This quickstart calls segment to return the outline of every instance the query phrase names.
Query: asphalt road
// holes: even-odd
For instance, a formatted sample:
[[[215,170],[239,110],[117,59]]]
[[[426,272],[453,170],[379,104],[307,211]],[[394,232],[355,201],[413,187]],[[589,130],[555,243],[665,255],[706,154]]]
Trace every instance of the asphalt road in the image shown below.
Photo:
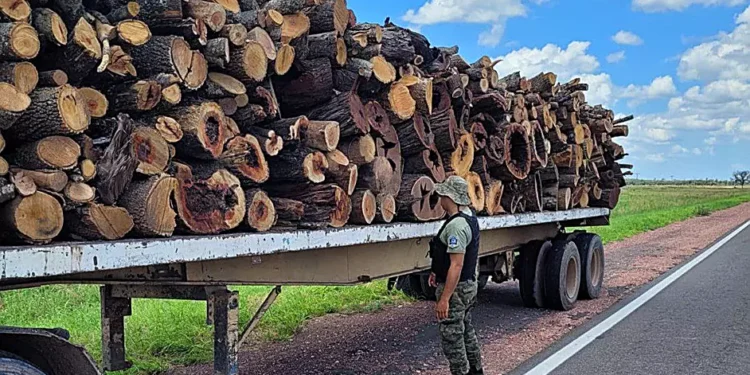
[[[750,227],[748,227],[627,317],[551,372],[555,375],[644,374],[750,374]],[[544,360],[543,354],[536,362]],[[576,334],[585,333],[585,328]],[[553,348],[546,355],[554,353]]]

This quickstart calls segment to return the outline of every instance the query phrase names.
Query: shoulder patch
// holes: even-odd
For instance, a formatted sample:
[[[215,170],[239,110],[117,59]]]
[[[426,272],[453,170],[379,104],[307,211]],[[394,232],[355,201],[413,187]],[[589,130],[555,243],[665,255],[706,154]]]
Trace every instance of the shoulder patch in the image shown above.
[[[453,248],[458,246],[458,238],[454,235],[450,235],[448,239],[448,246]]]

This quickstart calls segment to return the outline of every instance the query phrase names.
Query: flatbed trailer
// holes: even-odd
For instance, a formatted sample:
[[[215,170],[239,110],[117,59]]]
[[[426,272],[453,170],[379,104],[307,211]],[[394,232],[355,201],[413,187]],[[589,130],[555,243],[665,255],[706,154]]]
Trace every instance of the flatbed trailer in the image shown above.
[[[97,242],[69,242],[38,246],[0,246],[0,291],[54,284],[101,284],[102,366],[104,371],[127,369],[131,364],[126,360],[124,318],[131,315],[131,300],[135,298],[202,300],[207,301],[207,324],[214,325],[214,374],[239,374],[237,357],[240,346],[281,291],[281,285],[350,285],[386,278],[412,295],[429,298],[431,293],[425,281],[430,265],[426,245],[444,222],[399,223],[320,230],[308,230]],[[479,218],[481,233],[479,279],[500,282],[519,278],[525,305],[542,307],[547,300],[558,301],[547,307],[567,309],[578,296],[582,283],[600,283],[603,272],[603,251],[598,236],[565,233],[566,228],[609,224],[609,209],[587,208],[564,211],[530,213]],[[100,374],[100,370],[83,348],[69,343],[65,330],[0,327],[0,366],[12,366],[20,374],[73,375]],[[247,325],[240,332],[238,293],[228,289],[227,285],[275,285]],[[569,251],[570,244],[578,244],[579,251]],[[544,256],[545,251],[561,256]],[[588,248],[596,250],[593,256]]]

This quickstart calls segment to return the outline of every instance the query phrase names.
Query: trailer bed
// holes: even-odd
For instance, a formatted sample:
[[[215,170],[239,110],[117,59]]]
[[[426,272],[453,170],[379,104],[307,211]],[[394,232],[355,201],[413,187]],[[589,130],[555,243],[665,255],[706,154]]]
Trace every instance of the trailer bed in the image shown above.
[[[349,226],[337,229],[230,234],[210,236],[179,236],[163,239],[146,239],[105,242],[69,242],[38,246],[0,247],[0,282],[12,279],[30,279],[166,264],[198,262],[340,247],[430,237],[436,234],[444,221],[423,223],[399,223],[365,226]],[[554,212],[529,213],[479,218],[481,231],[554,223],[581,221],[609,216],[609,210],[604,208],[588,208]]]

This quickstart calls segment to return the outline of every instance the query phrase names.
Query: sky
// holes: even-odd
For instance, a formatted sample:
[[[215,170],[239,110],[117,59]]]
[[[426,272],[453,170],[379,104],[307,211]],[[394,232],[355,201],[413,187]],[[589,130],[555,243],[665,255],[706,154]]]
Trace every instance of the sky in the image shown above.
[[[734,170],[750,170],[750,0],[348,0],[349,8],[354,10],[359,22],[383,22],[387,16],[395,23],[421,32],[436,46],[459,46],[461,55],[468,61],[473,61],[484,55],[504,60],[496,66],[501,76],[517,71],[530,78],[543,70],[555,72],[561,82],[578,77],[590,85],[586,100],[591,104],[604,104],[620,116],[632,114],[637,118],[630,122],[630,137],[617,139],[630,155],[623,161],[634,164],[635,177],[654,179],[729,179]]]

